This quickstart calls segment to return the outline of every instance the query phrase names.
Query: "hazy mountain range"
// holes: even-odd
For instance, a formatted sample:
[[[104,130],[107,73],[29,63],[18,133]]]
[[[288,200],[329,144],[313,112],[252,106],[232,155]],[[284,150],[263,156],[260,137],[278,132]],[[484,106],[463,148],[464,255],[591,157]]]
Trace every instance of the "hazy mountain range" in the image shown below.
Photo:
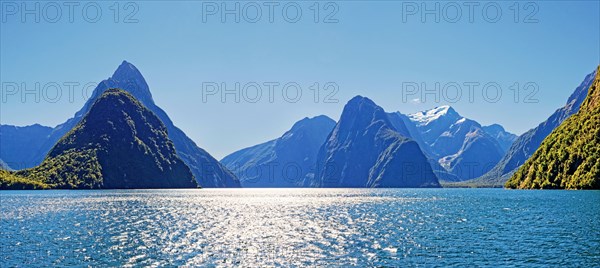
[[[235,152],[225,157],[221,161],[224,165],[235,173],[241,181],[243,187],[301,187],[305,178],[314,176],[317,154],[321,146],[335,125],[335,121],[326,116],[318,116],[313,118],[305,118],[295,123],[291,129],[278,138],[270,141]]]
[[[324,115],[300,120],[278,138],[234,152],[218,161],[198,146],[171,122],[167,114],[155,104],[146,81],[136,67],[124,61],[110,78],[101,82],[83,108],[72,118],[54,128],[37,125],[22,127],[0,125],[0,165],[3,170],[27,170],[8,173],[35,179],[35,188],[46,187],[36,184],[41,182],[63,188],[136,188],[127,179],[119,178],[120,184],[110,183],[120,173],[131,178],[135,172],[101,161],[111,158],[109,154],[97,153],[109,151],[118,159],[124,159],[129,150],[134,156],[137,149],[144,148],[144,153],[132,157],[132,168],[141,163],[147,163],[150,171],[156,166],[154,174],[170,174],[173,168],[177,170],[175,177],[189,178],[177,162],[181,160],[202,187],[439,187],[441,182],[458,185],[501,185],[537,150],[544,139],[564,121],[579,111],[597,72],[588,75],[571,96],[566,105],[537,127],[518,137],[497,124],[483,126],[474,120],[463,117],[451,106],[441,106],[414,114],[387,113],[370,99],[357,95],[346,104],[338,122]],[[123,103],[132,98],[132,104],[122,109],[147,110],[158,119],[160,124],[146,122],[146,117],[119,121],[117,116],[104,110],[111,105],[103,104],[94,114],[124,128],[125,133],[106,132],[85,142],[81,139],[97,126],[104,126],[100,120],[95,124],[81,124],[106,91],[113,88],[120,88],[126,96],[118,98]],[[562,128],[563,134],[577,124],[595,120],[592,105],[588,105],[585,114],[569,122],[570,127]],[[132,138],[140,147],[128,147],[132,140],[121,140],[119,147],[97,141],[115,136]],[[151,140],[146,140],[137,131],[137,127],[129,129],[135,123],[145,127]],[[142,179],[139,187],[155,187]],[[91,150],[88,145],[93,141],[102,145]],[[73,167],[80,164],[91,168],[87,171]],[[53,166],[70,167],[64,173]],[[168,143],[173,145],[175,156],[171,154]],[[84,175],[90,177],[92,181],[80,180]],[[40,174],[53,174],[48,178],[42,178]],[[522,170],[519,176],[531,176]],[[120,152],[117,148],[130,148]],[[175,184],[184,187],[191,185]]]
[[[483,127],[475,121],[462,117],[451,106],[443,106],[418,113],[406,115],[398,112],[382,115],[373,122],[384,122],[387,127],[403,137],[416,142],[420,150],[426,157],[430,167],[438,179],[444,181],[463,181],[482,175],[496,165],[517,136],[504,130],[502,126],[496,124],[491,126]],[[336,122],[323,116],[312,119],[305,119],[296,123],[294,127],[280,138],[237,151],[225,157],[222,162],[239,177],[244,187],[298,187],[300,178],[306,178],[309,184],[321,185],[310,177],[320,175],[313,172],[315,167],[323,167],[327,173],[333,169],[326,167],[327,163],[315,159],[320,147],[327,146],[326,142],[334,142],[325,138],[334,128]],[[344,113],[351,113],[352,104],[358,99],[369,103],[379,111],[384,110],[367,98],[357,97],[348,103],[344,109]],[[372,112],[367,109],[352,113],[357,116]],[[361,149],[365,155],[371,152],[371,145]],[[347,143],[355,139],[361,139],[361,136],[347,138]],[[368,129],[372,122],[357,127]],[[300,126],[304,126],[300,135],[296,133]],[[291,143],[288,137],[296,137]],[[364,139],[375,139],[376,136]],[[286,170],[281,169],[287,164]]]
[[[34,157],[47,140],[49,136],[52,132],[53,128],[36,124],[29,126],[24,126],[0,125],[0,159],[4,162],[6,166],[12,169],[20,169],[29,168],[35,166],[33,159]]]

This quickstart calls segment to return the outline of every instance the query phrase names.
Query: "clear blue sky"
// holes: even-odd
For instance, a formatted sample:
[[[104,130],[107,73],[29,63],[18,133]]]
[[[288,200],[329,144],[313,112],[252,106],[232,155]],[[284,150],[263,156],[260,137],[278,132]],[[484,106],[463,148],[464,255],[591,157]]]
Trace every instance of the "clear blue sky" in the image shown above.
[[[14,16],[11,7],[3,6],[0,40],[0,80],[4,83],[19,82],[32,89],[36,83],[97,82],[110,76],[122,60],[130,61],[138,67],[148,81],[156,103],[168,113],[174,122],[202,147],[218,158],[239,149],[278,137],[296,121],[304,117],[325,114],[337,120],[346,101],[356,94],[368,96],[388,111],[414,112],[448,104],[452,105],[458,112],[483,124],[499,123],[518,135],[537,125],[563,104],[586,74],[590,73],[600,62],[600,7],[598,1],[566,1],[536,2],[535,23],[523,23],[534,7],[519,6],[518,24],[514,22],[514,2],[499,2],[503,14],[496,23],[486,22],[481,6],[474,8],[473,23],[469,22],[468,8],[461,6],[462,15],[456,23],[444,21],[454,19],[454,6],[445,7],[448,14],[437,23],[429,14],[422,23],[420,14],[403,17],[402,2],[383,1],[369,2],[365,1],[337,2],[337,23],[321,23],[333,8],[321,4],[320,23],[313,23],[312,2],[298,2],[303,12],[299,22],[287,23],[281,15],[281,5],[275,8],[274,23],[269,23],[264,5],[261,21],[254,23],[235,23],[230,15],[223,24],[218,16],[209,16],[203,23],[201,2],[137,2],[136,23],[122,23],[133,8],[121,6],[117,24],[109,2],[101,3],[102,16],[97,23],[87,23],[82,16],[82,5],[74,7],[73,22],[69,22],[67,7],[62,7],[62,16],[56,24],[44,21],[53,17],[54,7],[39,7],[49,15],[36,24],[31,14],[22,23],[19,11]],[[63,87],[63,96],[57,103],[35,102],[31,96],[23,103],[18,96],[7,96],[0,109],[2,124],[27,125],[37,123],[52,126],[63,122],[81,108],[85,100],[77,89],[74,101],[69,101]],[[228,102],[222,103],[219,96],[209,96],[206,103],[202,101],[202,82],[224,82],[232,89],[235,82],[278,82],[282,84],[296,81],[302,88],[303,98],[297,103],[284,102],[280,89],[275,91],[274,103],[269,103],[266,95],[257,103],[235,103],[230,95]],[[431,89],[437,81],[446,86],[454,82],[499,83],[504,94],[498,103],[485,102],[480,89],[475,91],[474,103],[465,95],[456,103],[435,102],[430,94],[426,102],[417,101],[419,96],[403,97],[402,84],[408,82],[424,83]],[[334,82],[339,86],[338,103],[315,103],[308,87],[315,82]],[[539,88],[538,103],[515,103],[508,87],[515,83],[535,82]],[[253,16],[252,7],[246,10]]]

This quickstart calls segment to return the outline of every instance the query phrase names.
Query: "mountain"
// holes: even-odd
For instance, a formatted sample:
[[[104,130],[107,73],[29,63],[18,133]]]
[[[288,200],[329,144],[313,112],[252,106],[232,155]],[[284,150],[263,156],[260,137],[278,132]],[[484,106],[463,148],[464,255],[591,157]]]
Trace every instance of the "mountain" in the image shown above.
[[[312,118],[304,118],[293,125],[291,129],[279,138],[235,152],[220,160],[228,169],[232,170],[240,180],[243,187],[300,187],[307,176],[314,176],[315,164],[319,149],[335,125],[335,121],[326,116],[319,116]]]
[[[337,124],[326,140],[325,144],[320,148],[317,158],[317,169],[316,176],[312,178],[307,178],[304,185],[310,187],[347,187],[351,188],[408,187],[440,187],[439,183],[426,157],[422,152],[416,142],[398,133],[390,121],[385,111],[368,98],[357,96],[347,103]]]
[[[147,83],[142,75],[136,67],[124,60],[111,77],[103,81],[96,87],[91,96],[82,109],[76,113],[74,117],[61,124],[54,128],[40,148],[30,159],[18,160],[29,163],[33,166],[40,164],[50,150],[59,140],[63,136],[76,126],[81,120],[99,96],[106,90],[110,88],[120,88],[130,93],[146,107],[157,115],[167,128],[169,137],[173,142],[178,155],[190,168],[197,180],[199,184],[206,188],[219,187],[239,187],[240,184],[235,175],[228,170],[207,152],[196,145],[183,131],[176,127],[165,112],[159,107],[154,102]]]
[[[447,170],[439,164],[437,156],[432,152],[430,147],[426,144],[421,136],[421,134],[414,123],[410,120],[408,116],[398,112],[393,113],[388,113],[388,118],[392,124],[398,131],[402,135],[410,138],[417,142],[421,150],[427,157],[433,171],[440,181],[459,181],[459,179],[456,175],[452,174]]]
[[[503,151],[503,153],[506,153],[509,149],[513,143],[518,137],[518,136],[512,133],[507,132],[501,125],[497,124],[493,124],[489,126],[483,126],[483,130],[489,135],[496,139],[496,140],[500,146]]]
[[[435,172],[442,181],[462,181],[478,177],[491,169],[502,158],[504,151],[499,141],[500,135],[512,135],[500,127],[502,131],[494,135],[490,134],[476,121],[463,117],[450,106],[441,106],[433,109],[407,115],[395,112],[394,116],[400,118],[406,126],[411,138],[415,140],[429,159]]]
[[[34,125],[21,127],[8,125],[0,125],[0,157],[9,168],[14,169],[21,169],[33,167],[38,164],[30,160],[30,157],[38,152],[52,131],[52,128],[36,124]]]
[[[5,162],[1,159],[0,160],[0,170],[13,171],[13,169]]]
[[[182,160],[177,156],[174,144],[169,140],[166,127],[156,115],[123,89],[108,89],[103,92],[91,106],[88,112],[80,122],[54,146],[40,166],[20,171],[16,175],[47,184],[54,188],[80,189],[167,188],[196,188],[197,184],[190,170]]]
[[[487,173],[477,179],[472,181],[473,184],[495,186],[502,186],[523,163],[537,150],[544,139],[557,127],[570,116],[578,112],[580,107],[587,95],[588,89],[591,85],[597,72],[595,71],[586,76],[582,83],[576,88],[574,92],[569,98],[565,106],[557,110],[545,121],[517,138],[508,151],[495,167]]]
[[[436,157],[444,156],[456,151],[462,146],[462,141],[454,138],[448,131],[451,127],[465,123],[464,118],[459,115],[451,106],[441,106],[433,109],[412,114],[407,115],[409,122],[413,124],[418,131],[422,141],[429,147],[429,151]]]
[[[600,75],[598,71],[594,80],[588,91],[587,96],[577,113],[567,119],[548,136],[544,140],[532,156],[506,183],[506,188],[533,189],[600,189]]]
[[[413,124],[407,123],[407,118],[405,115],[398,112],[393,113],[387,113],[388,119],[395,130],[401,135],[412,139],[419,142],[423,142],[422,141],[421,137],[416,129]]]

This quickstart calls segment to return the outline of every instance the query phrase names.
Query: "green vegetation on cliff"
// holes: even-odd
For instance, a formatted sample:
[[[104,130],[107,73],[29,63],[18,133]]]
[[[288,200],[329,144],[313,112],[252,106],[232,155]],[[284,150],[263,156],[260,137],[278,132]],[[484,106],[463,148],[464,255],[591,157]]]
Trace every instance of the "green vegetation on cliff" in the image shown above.
[[[540,147],[526,163],[508,180],[505,187],[516,189],[600,189],[600,72],[597,72],[595,79],[588,91],[588,95],[578,112],[566,120],[543,141]]]
[[[37,167],[17,172],[18,175],[24,176],[33,180],[43,182],[50,185],[51,188],[66,189],[87,189],[102,188],[102,178],[101,167],[98,161],[95,150],[91,149],[84,149],[80,150],[74,149],[69,149],[54,157],[48,157]]]
[[[0,189],[13,190],[20,190],[43,189],[48,189],[49,187],[48,185],[38,181],[16,175],[9,171],[4,170],[0,169]]]

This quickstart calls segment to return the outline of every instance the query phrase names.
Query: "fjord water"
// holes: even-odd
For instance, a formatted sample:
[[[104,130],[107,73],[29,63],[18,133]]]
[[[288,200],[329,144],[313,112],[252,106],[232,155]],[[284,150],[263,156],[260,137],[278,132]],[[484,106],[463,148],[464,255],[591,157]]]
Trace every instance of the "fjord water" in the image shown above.
[[[0,191],[0,262],[2,267],[23,266],[166,266],[179,265],[198,266],[389,266],[440,265],[567,266],[590,267],[600,264],[600,191],[516,191],[496,189],[222,189],[202,190],[37,191]]]

